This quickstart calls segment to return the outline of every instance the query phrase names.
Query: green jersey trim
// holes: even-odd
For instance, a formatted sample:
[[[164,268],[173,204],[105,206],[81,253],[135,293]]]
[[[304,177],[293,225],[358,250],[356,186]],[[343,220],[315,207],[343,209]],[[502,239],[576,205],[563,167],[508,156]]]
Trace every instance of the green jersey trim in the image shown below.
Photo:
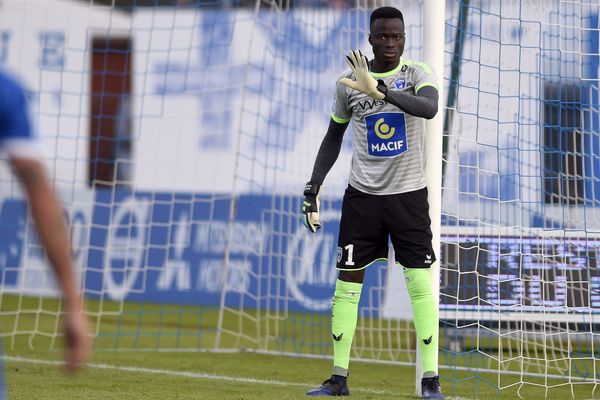
[[[436,85],[433,83],[428,82],[424,82],[415,87],[415,94],[419,92],[418,91],[424,87],[430,86],[436,88],[434,89],[438,89],[437,85]]]
[[[347,123],[351,120],[350,118],[346,119],[345,118],[341,118],[337,116],[333,113],[331,113],[331,119],[332,119],[336,122],[342,124]]]
[[[397,67],[390,71],[379,73],[370,71],[370,74],[375,78],[383,78],[394,75],[394,74],[398,73],[404,64],[408,64],[408,65],[412,64],[412,60],[400,60],[400,61]]]

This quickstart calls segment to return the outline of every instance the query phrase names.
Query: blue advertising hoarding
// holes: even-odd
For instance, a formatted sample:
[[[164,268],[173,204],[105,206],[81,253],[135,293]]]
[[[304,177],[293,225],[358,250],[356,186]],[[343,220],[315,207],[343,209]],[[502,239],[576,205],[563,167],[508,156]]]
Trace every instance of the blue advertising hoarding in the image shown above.
[[[132,192],[128,190],[100,190],[95,192],[95,199],[90,212],[73,208],[69,213],[74,255],[82,268],[83,286],[88,297],[117,301],[123,300],[143,302],[219,306],[223,287],[226,303],[231,306],[239,305],[242,300],[246,308],[284,308],[290,311],[328,312],[337,276],[335,262],[341,201],[323,203],[322,210],[323,229],[315,235],[309,233],[300,221],[300,197],[245,195],[239,197],[232,208],[232,197],[209,194]],[[33,240],[24,200],[7,199],[0,203],[0,257],[6,261],[0,284],[10,291],[29,293],[36,291],[23,278],[30,262],[43,257]],[[365,289],[381,292],[381,274],[373,272],[367,274]],[[382,298],[374,295],[368,306],[376,309]]]

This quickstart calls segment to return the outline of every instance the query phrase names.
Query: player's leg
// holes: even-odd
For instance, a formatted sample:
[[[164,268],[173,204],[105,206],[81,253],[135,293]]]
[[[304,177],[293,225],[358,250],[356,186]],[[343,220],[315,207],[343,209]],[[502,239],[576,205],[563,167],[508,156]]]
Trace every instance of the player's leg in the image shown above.
[[[404,267],[404,275],[413,310],[413,318],[422,363],[424,391],[423,398],[443,398],[439,385],[438,370],[438,351],[439,325],[438,306],[433,294],[430,267],[436,259],[432,244],[432,234],[430,226],[429,209],[427,201],[427,189],[387,197],[386,207],[387,221],[392,221],[388,225],[396,256],[396,261]]]
[[[377,196],[368,195],[349,187],[346,191],[343,202],[338,243],[337,266],[339,273],[332,302],[332,334],[334,354],[333,372],[331,378],[325,381],[320,387],[307,392],[308,395],[349,395],[347,381],[351,347],[357,323],[358,313],[358,306],[364,278],[365,268],[378,259],[385,259],[387,255],[387,237],[383,228],[380,211],[382,207],[376,204]]]
[[[364,279],[364,270],[358,271],[341,271],[336,282],[335,290],[332,302],[332,334],[334,354],[334,359],[333,376],[347,378],[351,348],[358,317],[358,307]]]
[[[438,369],[438,354],[439,322],[437,302],[433,295],[430,268],[404,268],[404,273],[407,289],[410,297],[413,310],[413,318],[421,359],[421,365],[423,373],[422,382],[422,395],[424,399],[432,399],[443,398],[439,382]]]

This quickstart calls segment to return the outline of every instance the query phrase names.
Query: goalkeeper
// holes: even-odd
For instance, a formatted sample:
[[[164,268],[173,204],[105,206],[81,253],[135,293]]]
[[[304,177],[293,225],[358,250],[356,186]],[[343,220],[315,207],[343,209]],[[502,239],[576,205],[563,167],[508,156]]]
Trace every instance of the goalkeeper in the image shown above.
[[[402,58],[405,42],[405,27],[402,13],[394,7],[380,7],[371,13],[369,41],[375,57],[370,61],[359,51],[351,51],[347,58],[350,69],[337,83],[330,123],[317,155],[311,178],[304,189],[303,216],[305,225],[312,232],[319,230],[319,190],[339,154],[343,136],[349,123],[353,122],[353,154],[349,185],[344,193],[337,252],[337,268],[339,272],[332,303],[332,330],[334,354],[333,375],[320,386],[305,394],[337,396],[350,394],[347,383],[350,352],[357,321],[358,307],[366,267],[387,257],[389,237],[394,247],[396,262],[402,266],[413,308],[414,322],[422,359],[422,396],[427,399],[443,398],[438,378],[438,324],[437,303],[433,296],[429,266],[436,260],[432,246],[427,189],[424,177],[425,119],[432,119],[438,111],[438,93],[435,75],[427,64]]]

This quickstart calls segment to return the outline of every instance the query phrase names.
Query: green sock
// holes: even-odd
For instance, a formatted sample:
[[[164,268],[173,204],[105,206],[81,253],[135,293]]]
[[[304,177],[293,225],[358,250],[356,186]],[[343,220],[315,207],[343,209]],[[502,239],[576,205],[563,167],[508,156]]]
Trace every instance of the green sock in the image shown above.
[[[332,328],[334,355],[334,364],[333,375],[347,376],[352,342],[357,323],[358,315],[358,305],[363,284],[343,281],[338,279],[336,282],[336,287],[333,299],[332,310]]]
[[[438,352],[439,320],[437,307],[437,303],[433,296],[431,281],[430,268],[404,268],[404,274],[413,309],[413,315],[418,344],[420,352],[423,372],[425,376],[432,376],[437,375],[438,367]]]

